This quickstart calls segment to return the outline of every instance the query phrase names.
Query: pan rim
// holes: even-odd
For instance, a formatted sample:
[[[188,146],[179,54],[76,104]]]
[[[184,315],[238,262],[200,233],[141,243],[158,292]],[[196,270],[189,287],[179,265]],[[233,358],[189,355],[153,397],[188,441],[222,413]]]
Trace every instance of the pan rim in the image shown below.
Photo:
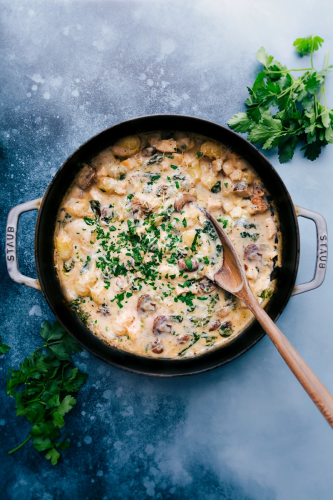
[[[57,315],[54,305],[47,292],[43,279],[43,275],[39,261],[38,244],[40,236],[40,223],[42,214],[49,195],[59,176],[66,167],[72,158],[85,148],[92,142],[104,134],[109,133],[120,126],[132,125],[139,121],[146,120],[155,120],[169,118],[176,120],[179,119],[187,119],[202,125],[206,124],[212,126],[216,127],[232,135],[239,144],[245,144],[255,154],[260,156],[263,161],[278,179],[286,197],[291,210],[296,239],[295,243],[296,251],[294,267],[292,275],[290,279],[291,284],[283,302],[278,312],[272,319],[275,323],[282,313],[290,299],[295,282],[299,266],[300,244],[299,227],[295,207],[289,192],[280,176],[276,170],[266,157],[254,146],[243,137],[231,130],[215,122],[198,117],[178,114],[167,113],[165,114],[155,114],[136,117],[121,121],[102,130],[81,144],[75,151],[70,154],[60,167],[48,186],[43,196],[37,218],[35,236],[35,259],[37,272],[41,290],[53,313],[62,326],[76,341],[82,347],[90,353],[109,364],[135,374],[155,377],[166,378],[199,374],[215,369],[226,364],[240,356],[257,344],[266,335],[263,330],[251,343],[226,360],[222,360],[209,367],[205,366],[191,371],[176,373],[169,373],[147,372],[143,370],[122,365],[97,352],[74,335],[62,320]],[[187,359],[198,360],[208,354],[204,353],[190,358],[177,359],[177,364],[184,367],[184,363]],[[158,358],[161,370],[170,359]],[[144,361],[150,358],[137,354],[131,353],[135,357]],[[245,334],[248,327],[239,335]]]

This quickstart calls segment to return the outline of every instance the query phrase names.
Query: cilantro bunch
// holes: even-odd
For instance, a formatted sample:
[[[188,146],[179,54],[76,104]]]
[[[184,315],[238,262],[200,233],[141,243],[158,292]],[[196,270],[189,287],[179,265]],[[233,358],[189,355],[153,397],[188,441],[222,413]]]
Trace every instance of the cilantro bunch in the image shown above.
[[[329,51],[327,52],[324,67],[321,71],[315,70],[313,64],[313,53],[320,48],[324,40],[317,36],[296,39],[294,43],[296,49],[302,56],[311,55],[311,67],[300,69],[288,69],[266,53],[262,46],[257,53],[257,58],[264,65],[263,69],[257,76],[252,88],[248,88],[249,96],[245,103],[247,107],[246,113],[242,112],[236,114],[228,121],[228,125],[237,132],[248,132],[248,140],[252,143],[260,144],[264,150],[278,147],[279,160],[282,164],[293,158],[295,148],[298,142],[303,143],[304,156],[313,162],[320,155],[322,147],[333,142],[333,111],[326,106],[325,77],[330,73],[332,66],[328,66]],[[297,79],[290,73],[304,71]]]
[[[43,345],[37,349],[20,364],[20,368],[16,370],[9,367],[7,381],[7,393],[16,400],[17,416],[24,416],[32,425],[26,440],[16,448],[8,453],[14,453],[32,438],[34,448],[39,451],[46,451],[45,458],[55,465],[60,457],[59,449],[64,450],[69,447],[68,434],[64,439],[60,439],[60,430],[65,424],[64,417],[76,403],[76,399],[71,395],[78,391],[85,382],[88,375],[82,372],[76,367],[71,366],[71,355],[83,351],[56,321],[52,326],[45,320],[39,333],[44,340]]]

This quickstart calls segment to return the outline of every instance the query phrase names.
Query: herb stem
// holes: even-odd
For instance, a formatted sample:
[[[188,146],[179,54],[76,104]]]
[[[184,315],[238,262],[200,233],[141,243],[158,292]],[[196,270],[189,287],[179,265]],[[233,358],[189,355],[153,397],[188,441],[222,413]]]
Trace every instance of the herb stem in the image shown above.
[[[269,73],[278,73],[276,74],[287,73],[293,71],[293,72],[302,71],[309,71],[313,70],[313,66],[312,68],[294,69],[281,70],[277,71],[272,71],[266,68],[266,72]]]
[[[25,445],[31,438],[33,436],[29,435],[29,437],[23,442],[18,446],[12,450],[7,453],[10,454],[11,454],[15,452]]]

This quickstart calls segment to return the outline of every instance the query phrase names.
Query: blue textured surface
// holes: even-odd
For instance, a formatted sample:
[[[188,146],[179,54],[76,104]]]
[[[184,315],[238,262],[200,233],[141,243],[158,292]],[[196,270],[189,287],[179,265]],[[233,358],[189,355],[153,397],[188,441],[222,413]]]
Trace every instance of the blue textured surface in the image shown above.
[[[184,379],[162,380],[145,378],[114,369],[84,352],[75,358],[75,363],[90,375],[67,422],[72,444],[57,467],[53,467],[29,444],[13,456],[5,453],[25,439],[29,426],[15,418],[13,402],[4,392],[7,365],[16,365],[41,342],[37,331],[43,319],[54,319],[41,293],[13,283],[8,277],[2,252],[0,317],[3,340],[13,347],[9,354],[0,357],[0,499],[134,499],[267,500],[327,500],[332,498],[333,432],[288,369],[267,337],[233,363],[204,375]],[[0,76],[2,126],[0,138],[3,149],[1,163],[1,244],[4,248],[4,227],[8,210],[15,205],[41,196],[60,165],[77,146],[104,128],[129,117],[158,112],[175,112],[203,117],[224,124],[232,114],[243,109],[247,84],[251,84],[259,67],[254,55],[261,45],[290,67],[304,67],[291,46],[294,38],[312,33],[323,36],[326,50],[333,47],[331,23],[333,8],[330,0],[317,1],[284,0],[274,3],[263,0],[185,1],[51,1],[1,0],[0,48],[2,64]],[[332,265],[321,289],[291,299],[278,325],[332,393],[333,385],[332,293]],[[291,163],[280,167],[275,153],[268,156],[280,173],[296,204],[321,212],[332,226],[333,146],[329,146],[315,164],[303,159],[299,151]],[[23,215],[19,233],[19,253],[22,273],[34,277],[33,244],[35,213]],[[310,222],[301,221],[301,264],[298,283],[312,278],[315,250],[315,232]],[[332,75],[329,79],[328,103],[333,104]],[[320,67],[324,60],[324,49],[314,58]]]

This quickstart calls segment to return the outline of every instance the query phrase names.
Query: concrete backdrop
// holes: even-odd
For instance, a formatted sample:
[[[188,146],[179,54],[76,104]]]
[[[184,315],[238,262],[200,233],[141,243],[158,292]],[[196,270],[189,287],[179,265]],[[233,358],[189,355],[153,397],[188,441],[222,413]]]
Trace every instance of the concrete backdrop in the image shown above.
[[[291,500],[332,499],[333,434],[330,428],[288,369],[267,337],[232,364],[197,377],[168,380],[149,379],[112,368],[85,352],[75,357],[75,363],[90,376],[66,422],[72,444],[54,468],[29,443],[14,456],[5,453],[25,439],[30,425],[16,419],[12,400],[4,392],[8,362],[14,367],[40,343],[38,331],[43,319],[54,320],[41,293],[13,283],[7,275],[2,249],[0,318],[3,341],[13,347],[8,355],[0,357],[0,471],[2,500],[110,499]],[[3,250],[6,215],[12,206],[41,196],[60,165],[75,148],[102,129],[124,119],[151,113],[173,112],[201,116],[224,125],[231,115],[243,109],[247,91],[260,67],[254,55],[260,46],[290,67],[305,67],[291,45],[296,37],[314,34],[325,38],[324,48],[314,57],[319,68],[323,65],[325,50],[333,48],[332,20],[333,6],[329,0],[281,0],[277,3],[262,0],[78,1],[0,0],[1,104],[1,245]],[[320,289],[291,299],[278,324],[326,386],[333,393],[332,269],[329,265],[326,281]],[[295,203],[322,213],[332,228],[333,147],[329,145],[314,164],[304,159],[298,150],[291,163],[280,166],[276,154],[266,152],[288,187]],[[35,212],[22,217],[19,233],[19,257],[22,273],[36,277],[33,256]],[[315,254],[315,231],[311,222],[301,221],[301,262],[298,283],[312,278]],[[328,102],[333,106],[333,76],[328,77]]]

